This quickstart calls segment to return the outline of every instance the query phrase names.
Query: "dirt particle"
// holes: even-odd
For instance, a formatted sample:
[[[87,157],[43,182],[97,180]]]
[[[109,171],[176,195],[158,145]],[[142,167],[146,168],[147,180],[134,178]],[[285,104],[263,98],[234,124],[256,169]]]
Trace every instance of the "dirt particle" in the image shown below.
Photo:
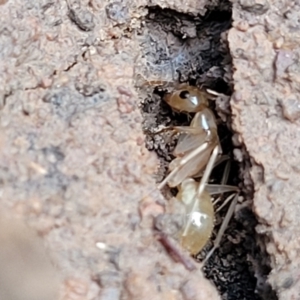
[[[283,99],[279,102],[281,103],[283,116],[288,120],[292,122],[294,122],[300,118],[300,102],[298,99],[294,98],[290,98],[286,99]]]
[[[195,38],[197,37],[197,33],[196,26],[192,26],[189,24],[186,26],[182,26],[181,29],[183,35],[182,37],[183,39],[190,38]]]
[[[297,86],[297,90],[299,90],[300,88],[300,63],[298,60],[291,65],[289,67],[288,66],[286,71],[288,75],[288,79],[292,82],[293,82],[293,84]]]
[[[106,270],[108,271],[104,271],[97,274],[93,277],[96,282],[103,288],[116,286],[116,287],[121,285],[122,281],[122,280],[119,273],[116,271],[110,271]]]
[[[46,157],[46,158],[49,162],[54,163],[58,161],[63,161],[65,157],[64,153],[63,153],[59,147],[53,147],[55,146],[51,147],[43,148],[42,151]]]
[[[127,114],[132,112],[135,108],[134,104],[130,99],[129,97],[124,95],[120,95],[117,99],[118,109],[120,112],[120,113],[124,113]]]
[[[85,9],[79,7],[77,8],[71,8],[70,7],[68,17],[69,15],[70,20],[78,26],[78,28],[84,31],[92,31],[95,27],[94,17],[92,13]]]
[[[164,209],[162,205],[156,203],[151,200],[148,200],[148,202],[146,198],[146,200],[142,201],[139,206],[139,209],[141,217],[144,218],[148,216],[157,217],[159,214],[159,216],[163,216]]]
[[[279,50],[276,56],[275,63],[276,73],[276,77],[279,78],[283,76],[287,69],[287,68],[293,64],[296,57],[294,52],[285,50]]]
[[[65,293],[66,299],[81,299],[77,297],[83,296],[86,296],[88,291],[88,284],[85,280],[77,278],[70,278],[66,280],[65,285]]]
[[[241,21],[237,23],[235,27],[239,30],[243,32],[247,31],[249,28],[249,26],[248,22],[244,21]]]
[[[242,152],[241,149],[237,148],[236,147],[233,151],[234,157],[236,161],[241,162],[243,161],[244,157]]]
[[[124,86],[118,86],[117,89],[118,90],[120,94],[125,95],[129,97],[132,97],[133,95],[131,91],[127,88]]]
[[[238,103],[242,101],[243,101],[243,96],[241,92],[235,91],[237,92],[234,92],[231,99],[235,102]]]
[[[291,287],[293,285],[294,281],[292,277],[289,277],[285,279],[282,284],[282,288],[287,289]]]
[[[268,0],[240,0],[240,4],[243,9],[247,11],[257,15],[261,15],[267,12],[270,6]]]
[[[140,146],[144,144],[145,142],[144,138],[140,136],[138,138],[137,136],[136,142],[138,146]]]
[[[240,140],[241,138],[239,134],[235,133],[236,134],[233,134],[232,138],[232,142],[235,147],[240,147],[242,144]]]
[[[105,83],[100,79],[95,69],[91,68],[93,67],[89,65],[87,66],[78,66],[84,68],[85,68],[84,73],[78,76],[78,77],[75,83],[75,88],[78,92],[84,96],[89,97],[93,96],[97,94],[103,94],[107,88]]]
[[[45,89],[50,87],[52,85],[53,81],[53,79],[51,78],[44,77],[41,79],[40,86]]]
[[[116,23],[121,25],[122,24],[126,23],[127,20],[129,16],[128,15],[128,10],[126,6],[121,2],[112,2],[106,6],[106,13],[108,18],[116,22]]]
[[[170,256],[174,259],[174,261],[182,263],[187,270],[192,271],[196,269],[197,268],[195,263],[187,251],[186,251],[173,239],[169,236],[165,234],[159,234],[158,237],[160,241],[165,248],[168,252]]]
[[[22,106],[24,115],[28,116],[29,115],[33,113],[35,109],[35,103],[29,102],[24,102]]]

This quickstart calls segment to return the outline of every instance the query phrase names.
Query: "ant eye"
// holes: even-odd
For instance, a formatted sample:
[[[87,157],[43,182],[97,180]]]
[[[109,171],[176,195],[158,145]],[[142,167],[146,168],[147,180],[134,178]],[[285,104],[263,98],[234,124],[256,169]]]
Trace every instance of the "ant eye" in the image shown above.
[[[179,97],[182,99],[187,99],[189,96],[190,95],[188,91],[186,90],[184,90],[180,92]]]

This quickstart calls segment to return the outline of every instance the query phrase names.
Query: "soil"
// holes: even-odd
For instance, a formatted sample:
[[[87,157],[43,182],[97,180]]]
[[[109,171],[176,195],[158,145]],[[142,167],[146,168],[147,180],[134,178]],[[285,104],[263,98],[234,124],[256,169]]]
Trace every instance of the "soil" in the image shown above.
[[[39,258],[42,273],[32,274],[32,278],[40,278],[40,286],[44,293],[43,299],[52,299],[53,288],[60,294],[55,299],[77,300],[102,299],[183,299],[276,299],[274,290],[279,299],[296,299],[299,288],[298,235],[298,161],[299,111],[297,93],[299,89],[299,66],[297,4],[286,4],[280,1],[237,1],[232,5],[226,1],[172,1],[103,1],[51,0],[33,1],[0,0],[0,144],[0,209],[8,218],[0,238],[8,244],[7,235],[30,248],[21,237],[27,234],[23,227],[16,227],[17,235],[10,230],[17,219],[24,221],[43,241],[57,274],[52,282],[47,257]],[[233,163],[228,183],[240,186],[242,193],[233,218],[219,248],[201,272],[197,263],[168,236],[155,230],[155,220],[167,210],[174,192],[164,188],[163,194],[154,187],[166,174],[176,139],[170,139],[167,134],[153,136],[148,133],[161,125],[189,124],[191,116],[174,114],[162,99],[166,90],[170,90],[179,82],[209,88],[223,94],[210,104],[218,120],[223,151],[231,156]],[[21,287],[7,277],[5,289],[11,294]],[[26,270],[12,250],[13,268]],[[211,177],[212,181],[219,182],[224,166],[220,166]],[[9,266],[4,252],[0,252],[0,269]],[[216,232],[225,212],[225,208],[216,217]],[[24,300],[32,295],[25,286],[21,293]],[[28,233],[33,250],[37,240]],[[42,289],[46,281],[51,289]]]

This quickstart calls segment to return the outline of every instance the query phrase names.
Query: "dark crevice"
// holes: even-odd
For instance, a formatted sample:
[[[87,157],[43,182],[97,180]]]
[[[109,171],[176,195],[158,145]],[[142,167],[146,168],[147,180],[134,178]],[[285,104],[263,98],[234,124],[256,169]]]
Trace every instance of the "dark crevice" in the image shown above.
[[[161,125],[165,126],[176,125],[188,125],[193,116],[175,113],[163,100],[164,94],[180,81],[199,87],[205,87],[226,95],[225,100],[225,107],[219,100],[210,102],[210,107],[214,112],[218,121],[218,131],[222,146],[223,152],[231,157],[232,163],[228,184],[239,186],[243,190],[241,174],[245,170],[250,168],[250,160],[246,157],[242,163],[238,163],[233,160],[233,149],[229,97],[233,90],[231,74],[227,71],[231,65],[231,59],[224,35],[231,26],[231,7],[229,2],[221,1],[221,5],[208,11],[205,16],[195,16],[179,13],[173,10],[156,7],[149,8],[149,13],[146,19],[144,37],[141,33],[141,44],[144,62],[144,69],[139,70],[141,76],[148,79],[150,84],[139,85],[141,93],[147,96],[141,106],[144,117],[144,125],[146,137],[146,145],[149,150],[155,150],[159,157],[161,163],[161,167],[157,175],[157,180],[161,181],[167,173],[168,165],[173,158],[172,152],[176,144],[176,138],[170,139],[167,134],[147,135],[147,131],[154,129]],[[210,259],[204,269],[205,276],[214,282],[223,299],[261,299],[266,290],[271,291],[266,283],[266,277],[270,270],[266,267],[258,268],[261,252],[257,244],[255,233],[256,220],[252,212],[252,191],[243,194],[245,202],[238,205],[237,211],[223,237],[221,246]],[[219,183],[223,174],[224,164],[222,164],[214,170],[210,179],[211,182]],[[226,212],[226,207],[216,215],[216,226],[212,239],[214,237]],[[197,258],[205,256],[205,252],[212,246],[212,240]],[[161,80],[168,83],[163,85],[150,83]],[[171,193],[177,193],[173,189]]]
[[[7,99],[11,96],[13,95],[13,91],[11,89],[10,91],[4,94],[3,96],[3,100],[1,102],[3,103],[0,103],[0,109],[2,109],[6,106],[7,102]]]
[[[77,63],[79,62],[75,61],[71,64],[65,69],[63,70],[66,72],[70,71],[73,67],[77,65]]]

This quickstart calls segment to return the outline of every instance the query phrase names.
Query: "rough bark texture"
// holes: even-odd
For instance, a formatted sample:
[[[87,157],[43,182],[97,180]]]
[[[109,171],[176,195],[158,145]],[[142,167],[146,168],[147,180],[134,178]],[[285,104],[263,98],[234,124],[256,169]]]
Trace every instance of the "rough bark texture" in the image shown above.
[[[137,96],[134,86],[133,74],[136,58],[139,53],[139,44],[133,33],[135,27],[140,27],[140,21],[147,12],[145,7],[148,3],[89,1],[12,1],[1,3],[0,41],[1,49],[0,57],[1,131],[1,207],[5,207],[9,213],[22,217],[43,237],[54,262],[61,274],[61,299],[150,299],[190,299],[220,299],[213,287],[193,265],[188,271],[182,263],[176,263],[157,239],[152,230],[152,218],[164,209],[156,201],[162,197],[158,192],[140,203],[141,198],[156,186],[153,178],[157,165],[155,154],[150,154],[145,148]],[[195,13],[204,2],[194,7]]]
[[[231,101],[234,130],[238,132],[240,141],[245,144],[251,158],[252,164],[250,172],[255,188],[253,208],[259,222],[256,230],[265,237],[266,247],[267,252],[270,256],[272,270],[269,277],[269,281],[280,299],[298,299],[300,286],[299,277],[299,193],[300,189],[299,180],[299,142],[300,138],[299,121],[300,104],[299,97],[299,43],[300,39],[299,6],[296,2],[284,1],[248,1],[240,0],[233,3],[233,27],[229,33],[229,40],[230,48],[233,59],[235,92]]]

